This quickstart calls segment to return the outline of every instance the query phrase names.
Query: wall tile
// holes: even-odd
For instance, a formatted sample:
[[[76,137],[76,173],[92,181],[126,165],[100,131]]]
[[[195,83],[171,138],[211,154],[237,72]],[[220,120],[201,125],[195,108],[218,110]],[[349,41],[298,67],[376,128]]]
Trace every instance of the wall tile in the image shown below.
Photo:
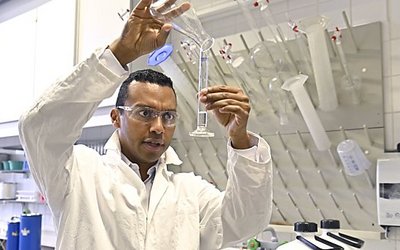
[[[393,112],[400,112],[400,75],[392,77],[391,81],[392,89],[391,87],[391,92],[392,98],[391,99],[393,104],[392,109],[393,107]]]
[[[399,75],[400,73],[400,39],[396,39],[391,41],[391,70],[392,75]]]
[[[387,21],[387,6],[386,1],[359,0],[351,0],[351,20],[353,25],[365,24],[368,23],[378,21]]]
[[[390,25],[390,38],[392,39],[396,39],[400,38],[400,28],[399,30],[400,24],[400,17],[399,13],[400,5],[400,1],[398,0],[388,0],[388,17]]]
[[[385,150],[391,151],[396,149],[396,148],[393,141],[394,136],[393,135],[393,114],[391,113],[389,113],[384,115],[384,124],[385,144]]]
[[[384,113],[392,113],[393,111],[392,89],[392,78],[390,77],[385,77],[383,80],[383,95],[384,109]]]
[[[393,144],[396,145],[399,143],[400,143],[400,113],[394,113],[393,116]]]
[[[390,76],[392,75],[391,58],[391,42],[389,41],[384,41],[382,46],[383,52],[382,58],[383,64],[383,73],[384,77]]]

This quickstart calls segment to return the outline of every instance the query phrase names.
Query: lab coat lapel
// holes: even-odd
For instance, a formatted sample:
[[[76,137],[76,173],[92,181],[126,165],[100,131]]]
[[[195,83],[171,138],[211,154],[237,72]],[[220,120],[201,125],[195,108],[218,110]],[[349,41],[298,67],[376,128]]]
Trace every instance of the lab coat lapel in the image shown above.
[[[178,156],[172,147],[168,147],[165,153],[161,156],[160,160],[160,164],[157,170],[153,183],[151,191],[150,198],[148,214],[148,221],[150,222],[159,203],[163,197],[168,188],[169,184],[169,175],[167,169],[167,164],[181,165],[182,163]],[[121,149],[117,129],[112,135],[104,147],[107,151],[107,156],[113,157],[117,157],[122,163],[121,156]],[[140,179],[133,171],[129,171],[126,176],[134,175],[135,177]],[[133,183],[138,185],[138,183],[134,182]]]
[[[167,190],[170,182],[170,178],[171,172],[167,171],[167,164],[181,165],[182,163],[175,151],[172,147],[168,147],[166,151],[160,158],[160,164],[158,168],[154,179],[153,184],[151,191],[150,198],[148,214],[148,221],[150,222],[154,214],[156,209]]]
[[[142,181],[138,175],[121,159],[121,148],[119,140],[118,131],[116,129],[105,145],[106,153],[106,157],[105,159],[109,161],[108,165],[114,165],[118,167],[120,169],[121,173],[121,178],[125,180],[127,184],[128,183],[134,186],[137,190],[141,190],[144,189],[144,185]]]
[[[157,170],[151,191],[149,207],[148,214],[148,221],[150,222],[158,205],[163,197],[168,188],[169,184],[168,177],[169,179],[166,169],[166,165],[163,161]]]

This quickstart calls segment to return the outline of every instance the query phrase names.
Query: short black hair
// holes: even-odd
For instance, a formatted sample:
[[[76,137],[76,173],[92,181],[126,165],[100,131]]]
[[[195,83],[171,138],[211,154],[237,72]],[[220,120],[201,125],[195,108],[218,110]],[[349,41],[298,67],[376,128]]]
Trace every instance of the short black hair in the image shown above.
[[[116,107],[119,106],[124,106],[125,102],[128,97],[128,90],[129,86],[133,81],[137,81],[147,83],[156,84],[162,86],[170,87],[173,91],[176,98],[176,94],[174,89],[172,80],[167,76],[160,72],[155,71],[151,69],[145,69],[141,70],[138,70],[130,74],[128,78],[123,82],[119,90],[118,96],[116,102]]]

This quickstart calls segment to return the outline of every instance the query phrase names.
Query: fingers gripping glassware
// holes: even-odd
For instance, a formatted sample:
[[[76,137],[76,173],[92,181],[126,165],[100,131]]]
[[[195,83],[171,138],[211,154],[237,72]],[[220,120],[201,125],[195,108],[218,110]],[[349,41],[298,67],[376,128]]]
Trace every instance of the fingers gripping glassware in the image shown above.
[[[180,0],[153,0],[150,9],[151,14],[157,19],[163,22],[167,22],[172,24],[174,30],[175,30],[194,41],[199,49],[199,72],[198,93],[202,89],[208,87],[208,50],[214,45],[214,38],[205,32],[200,21],[195,13],[194,9],[190,7],[190,3]],[[210,132],[207,127],[208,120],[207,115],[207,111],[198,98],[197,109],[197,126],[195,130],[189,133],[190,136],[205,137],[213,137],[214,133]]]
[[[173,24],[173,29],[196,42],[199,48],[201,48],[205,51],[211,48],[214,43],[214,39],[208,34],[204,30],[201,23],[196,14],[194,9],[190,5],[187,1],[181,0],[153,0],[150,7],[150,11],[151,15],[160,21]]]

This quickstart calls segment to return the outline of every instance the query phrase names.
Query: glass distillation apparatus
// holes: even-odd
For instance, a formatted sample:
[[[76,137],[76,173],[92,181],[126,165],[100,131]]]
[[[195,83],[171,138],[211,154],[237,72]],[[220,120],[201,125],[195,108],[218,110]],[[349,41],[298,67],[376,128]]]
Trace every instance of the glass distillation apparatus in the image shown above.
[[[180,0],[175,1],[171,4],[171,0],[153,0],[150,9],[151,14],[157,19],[163,22],[172,24],[173,29],[194,41],[194,42],[199,48],[198,93],[202,89],[208,87],[208,52],[214,43],[214,39],[204,31],[200,21],[192,8],[190,8],[190,3]],[[210,137],[214,136],[214,133],[208,130],[207,125],[208,122],[207,111],[203,104],[200,101],[200,96],[198,96],[197,105],[197,126],[195,130],[189,133],[190,136],[203,137]],[[176,13],[180,10],[184,10],[184,13]]]

